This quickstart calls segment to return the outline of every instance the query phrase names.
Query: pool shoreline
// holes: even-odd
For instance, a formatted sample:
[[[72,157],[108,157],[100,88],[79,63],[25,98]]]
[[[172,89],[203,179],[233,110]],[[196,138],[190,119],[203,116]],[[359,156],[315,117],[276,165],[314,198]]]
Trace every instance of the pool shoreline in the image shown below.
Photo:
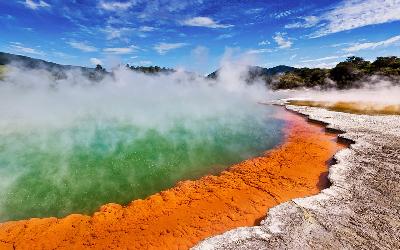
[[[305,118],[288,111],[282,111],[281,115],[285,120],[284,131],[285,137],[283,143],[268,152],[263,156],[250,159],[234,165],[216,176],[205,176],[198,180],[181,182],[175,187],[153,195],[143,200],[135,200],[125,207],[117,204],[106,204],[92,216],[73,214],[61,219],[51,218],[25,220],[0,224],[0,248],[41,248],[48,249],[57,247],[64,248],[114,247],[186,249],[206,238],[239,227],[257,225],[265,216],[268,209],[291,199],[317,194],[329,184],[324,182],[328,168],[328,162],[337,151],[346,145],[336,143],[337,133],[326,133],[323,124],[312,124]]]
[[[334,155],[335,162],[329,169],[329,179],[332,185],[316,195],[290,200],[271,209],[259,226],[244,227],[228,231],[220,235],[208,238],[195,246],[193,250],[246,249],[373,249],[400,249],[398,223],[400,217],[397,211],[400,191],[399,185],[400,171],[399,173],[400,159],[398,152],[400,148],[400,115],[383,115],[375,116],[331,111],[323,108],[288,105],[282,101],[286,108],[311,119],[326,124],[328,130],[341,131],[338,137],[341,141],[352,144]]]

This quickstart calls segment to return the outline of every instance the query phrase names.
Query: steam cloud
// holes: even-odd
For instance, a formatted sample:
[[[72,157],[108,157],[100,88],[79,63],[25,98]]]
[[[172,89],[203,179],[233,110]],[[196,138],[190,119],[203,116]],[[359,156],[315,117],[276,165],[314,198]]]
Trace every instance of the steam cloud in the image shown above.
[[[136,197],[142,198],[163,188],[168,188],[180,179],[205,173],[200,166],[228,164],[262,152],[279,143],[279,125],[271,116],[271,112],[257,102],[266,101],[267,89],[261,84],[254,84],[250,86],[243,81],[246,70],[246,65],[235,63],[226,63],[218,80],[208,80],[203,77],[181,71],[170,74],[148,75],[134,72],[125,68],[119,68],[98,82],[91,81],[78,70],[65,71],[66,79],[55,80],[53,75],[45,69],[28,69],[17,66],[7,67],[7,72],[0,84],[0,221],[38,216],[62,216],[74,212],[92,213],[102,204],[109,202],[127,202]]]
[[[57,124],[61,126],[76,119],[78,116],[90,114],[103,117],[133,120],[137,123],[154,125],[159,127],[166,126],[171,117],[188,116],[198,118],[234,110],[236,114],[247,113],[248,104],[264,100],[266,96],[266,89],[259,84],[248,86],[236,76],[245,69],[231,66],[223,68],[231,72],[221,72],[221,79],[217,82],[205,79],[182,71],[171,74],[163,74],[152,76],[141,74],[122,68],[116,70],[99,82],[93,82],[81,74],[79,70],[66,72],[67,79],[56,80],[47,70],[32,70],[13,67],[9,69],[4,80],[0,85],[0,113],[2,118],[1,123],[23,119],[23,125],[30,125],[42,123],[48,126]],[[232,108],[233,106],[242,108]],[[232,75],[236,77],[227,77]]]
[[[279,90],[269,94],[271,98],[276,97],[285,99],[302,100],[306,100],[320,102],[328,102],[332,103],[341,102],[368,103],[380,105],[396,105],[400,104],[400,86],[394,83],[396,82],[384,76],[375,75],[365,79],[359,83],[357,88],[340,90],[336,89],[326,89],[322,90],[317,88],[310,88],[291,90]]]

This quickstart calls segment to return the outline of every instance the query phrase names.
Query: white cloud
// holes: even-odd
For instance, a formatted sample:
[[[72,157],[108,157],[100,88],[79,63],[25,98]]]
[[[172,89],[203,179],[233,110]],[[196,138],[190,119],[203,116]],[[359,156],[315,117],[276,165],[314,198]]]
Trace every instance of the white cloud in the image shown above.
[[[333,48],[342,47],[348,45],[355,44],[353,43],[336,43],[328,46]]]
[[[35,0],[26,0],[24,4],[26,7],[31,9],[34,10],[41,8],[50,8],[51,6],[47,3],[41,0],[38,2],[33,1]]]
[[[58,57],[65,57],[68,55],[62,52],[55,51],[54,53],[53,51],[53,55],[57,56]]]
[[[270,44],[271,43],[267,40],[264,40],[260,42],[257,44],[260,46],[265,46]]]
[[[297,56],[297,54],[295,54],[291,56],[290,59],[291,60],[295,59]]]
[[[286,38],[284,36],[287,34],[278,32],[278,33],[275,34],[275,36],[273,36],[274,41],[279,45],[279,48],[286,49],[291,47],[293,43],[288,39],[284,39]]]
[[[157,28],[149,26],[142,26],[137,29],[138,33],[137,31],[137,36],[143,38],[147,37],[148,35],[147,33],[153,32],[153,31],[157,30]]]
[[[300,61],[303,62],[314,62],[325,61],[330,60],[337,59],[340,57],[338,56],[329,56],[327,57],[320,58],[305,60]]]
[[[279,19],[290,15],[294,13],[293,12],[292,10],[287,10],[279,13],[275,13],[273,16],[277,19]]]
[[[6,15],[0,15],[0,19],[14,20],[16,18],[13,16],[8,14]]]
[[[144,66],[148,66],[152,64],[152,61],[146,60],[142,60],[140,61],[132,62],[131,65]]]
[[[301,17],[299,18],[305,20],[302,22],[297,22],[285,25],[285,28],[289,29],[296,28],[308,28],[313,27],[319,23],[319,18],[315,16],[308,16],[304,17]]]
[[[233,25],[227,24],[220,24],[212,19],[208,17],[193,17],[195,18],[188,19],[182,22],[183,25],[190,26],[202,27],[215,28],[226,28],[233,27]]]
[[[323,68],[330,69],[335,67],[339,62],[340,61],[334,61],[332,62],[323,62],[315,64],[316,63],[306,64],[296,65],[293,67],[300,68],[304,67],[313,68]]]
[[[153,47],[158,53],[162,55],[167,53],[168,51],[180,48],[189,45],[186,43],[159,43]]]
[[[122,27],[116,28],[109,25],[108,26],[100,30],[106,34],[106,38],[107,40],[120,39],[126,42],[127,44],[129,41],[129,36],[135,32],[136,30],[136,35],[140,37],[144,37],[148,36],[144,33],[152,32],[156,30],[157,30],[157,28],[149,26],[142,26],[138,28]]]
[[[151,61],[147,60],[142,60],[144,61],[139,61],[138,64],[141,65],[150,65],[153,63]]]
[[[129,47],[113,48],[107,48],[103,49],[104,52],[114,54],[129,54],[135,52],[139,47],[133,45]]]
[[[22,44],[18,42],[12,42],[10,46],[11,49],[17,52],[21,53],[25,53],[35,55],[45,55],[45,53],[36,49],[27,47]]]
[[[249,9],[245,11],[245,14],[250,14],[248,15],[257,14],[263,11],[265,9],[261,8],[252,8],[254,9]]]
[[[101,1],[98,6],[102,9],[109,11],[122,11],[126,10],[130,8],[135,4],[133,1],[123,2],[111,1],[107,2],[105,1]]]
[[[273,52],[273,50],[271,49],[252,49],[247,51],[246,50],[246,54],[259,54]]]
[[[66,58],[73,58],[76,56],[69,54],[67,54],[63,52],[57,51],[53,51],[52,54],[57,57]]]
[[[151,32],[157,30],[157,28],[149,26],[143,26],[139,28],[139,31],[142,32]]]
[[[121,37],[121,31],[120,29],[116,29],[111,27],[107,27],[104,29],[103,30],[106,34],[106,39],[109,40]]]
[[[334,33],[353,29],[369,25],[385,23],[400,20],[400,0],[348,0],[341,3],[331,10],[319,17],[320,22],[323,22],[319,30],[311,35],[310,37],[319,37]]]
[[[102,62],[100,59],[96,58],[90,58],[90,62],[92,65],[96,65],[100,64],[101,66]]]
[[[316,62],[327,61],[341,58],[345,58],[354,55],[352,54],[348,54],[344,55],[330,56],[319,58],[306,60],[302,60],[301,62],[306,63],[312,62]]]
[[[106,39],[109,40],[120,38],[124,36],[128,35],[134,31],[134,29],[132,28],[123,27],[121,28],[116,28],[109,26],[101,30],[106,34]]]
[[[395,36],[383,41],[375,42],[359,43],[344,49],[342,50],[349,52],[355,52],[361,50],[370,49],[374,49],[378,47],[385,47],[396,43],[400,41],[400,35],[396,36]]]
[[[93,52],[97,51],[97,48],[87,44],[88,43],[83,42],[79,42],[71,41],[67,43],[72,47],[76,49],[78,49],[85,52]]]
[[[219,35],[216,39],[218,40],[231,38],[235,35],[233,34],[223,34]]]

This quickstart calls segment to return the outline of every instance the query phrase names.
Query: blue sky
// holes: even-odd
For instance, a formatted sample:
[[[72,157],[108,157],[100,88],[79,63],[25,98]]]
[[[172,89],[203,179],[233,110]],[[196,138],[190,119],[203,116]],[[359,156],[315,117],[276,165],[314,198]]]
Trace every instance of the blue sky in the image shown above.
[[[109,67],[118,63],[128,63],[134,65],[156,65],[176,68],[180,67],[202,73],[209,73],[218,67],[221,59],[228,50],[237,55],[247,55],[254,58],[254,63],[266,67],[282,64],[300,67],[330,67],[350,55],[356,55],[371,60],[378,56],[395,55],[400,57],[400,0],[320,0],[316,1],[302,0],[293,1],[289,0],[274,1],[264,0],[223,0],[219,1],[195,0],[74,0],[67,1],[55,0],[0,0],[0,51],[20,54],[64,64],[91,66],[100,63]]]

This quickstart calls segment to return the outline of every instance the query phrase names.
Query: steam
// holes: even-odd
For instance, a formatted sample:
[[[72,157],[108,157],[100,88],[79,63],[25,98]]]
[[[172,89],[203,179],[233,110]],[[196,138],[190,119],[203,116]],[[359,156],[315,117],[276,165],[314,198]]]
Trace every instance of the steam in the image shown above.
[[[243,81],[247,66],[239,63],[226,63],[221,72],[219,80],[209,80],[197,75],[181,71],[170,74],[146,75],[123,68],[116,69],[98,82],[91,81],[78,69],[64,72],[65,78],[57,80],[52,73],[44,69],[27,69],[16,65],[7,67],[7,72],[0,83],[0,221],[38,216],[63,216],[72,212],[91,213],[104,203],[111,202],[125,203],[136,198],[143,198],[150,194],[172,186],[180,179],[196,178],[267,150],[279,142],[279,122],[272,118],[272,111],[257,103],[267,100],[267,89],[261,84],[248,85]]]
[[[221,77],[217,83],[182,71],[171,74],[163,74],[152,76],[138,73],[122,68],[115,70],[112,75],[108,75],[100,82],[93,82],[76,70],[67,71],[67,79],[55,80],[51,73],[44,70],[30,70],[13,67],[9,71],[4,80],[0,85],[0,107],[1,123],[19,121],[25,125],[44,125],[48,126],[68,124],[81,116],[92,115],[125,120],[134,122],[144,126],[155,126],[160,128],[167,125],[171,117],[177,118],[182,117],[204,118],[235,110],[238,115],[247,113],[252,106],[266,97],[266,90],[259,85],[248,86],[238,78],[232,77]],[[226,67],[225,70],[239,72],[238,68]],[[221,76],[230,76],[229,72],[222,72]],[[242,107],[237,109],[232,107]]]
[[[374,75],[362,81],[359,88],[348,89],[344,90],[331,89],[327,90],[308,89],[300,90],[279,91],[285,98],[300,100],[307,100],[321,102],[328,102],[332,103],[341,102],[370,103],[380,105],[396,105],[400,104],[400,86],[395,84],[395,81],[381,76]]]

